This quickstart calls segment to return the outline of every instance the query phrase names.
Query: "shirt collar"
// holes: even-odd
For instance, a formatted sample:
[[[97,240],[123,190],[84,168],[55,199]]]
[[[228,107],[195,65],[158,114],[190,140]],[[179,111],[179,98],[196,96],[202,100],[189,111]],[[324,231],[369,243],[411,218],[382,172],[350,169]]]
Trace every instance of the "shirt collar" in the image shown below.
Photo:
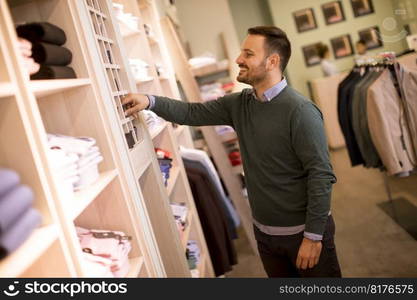
[[[281,93],[283,89],[287,86],[287,82],[285,77],[283,77],[283,79],[281,81],[270,88],[263,93],[262,98],[261,100],[264,101],[268,102],[270,101]],[[252,90],[253,94],[256,98],[256,94],[253,88]]]

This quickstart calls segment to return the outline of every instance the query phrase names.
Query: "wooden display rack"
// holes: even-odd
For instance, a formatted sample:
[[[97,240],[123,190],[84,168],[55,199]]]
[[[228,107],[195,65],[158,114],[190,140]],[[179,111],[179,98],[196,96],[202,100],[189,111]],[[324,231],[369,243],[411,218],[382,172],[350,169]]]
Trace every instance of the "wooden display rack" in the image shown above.
[[[163,41],[160,37],[156,9],[153,3],[148,1],[126,0],[116,2],[123,5],[124,13],[130,13],[139,19],[138,29],[127,28],[123,23],[115,17],[111,1],[86,1],[79,0],[79,11],[87,2],[87,9],[91,14],[80,18],[81,22],[86,19],[90,20],[83,27],[90,27],[90,36],[86,36],[86,40],[91,40],[91,35],[96,37],[96,49],[100,49],[98,55],[99,60],[93,65],[97,66],[97,72],[106,75],[100,86],[109,86],[111,95],[117,94],[113,101],[106,102],[108,113],[120,118],[112,124],[119,124],[119,137],[120,129],[125,133],[133,128],[137,128],[134,146],[127,150],[126,143],[122,143],[117,146],[129,151],[126,159],[130,164],[132,176],[128,179],[140,192],[146,207],[164,269],[168,277],[190,277],[184,246],[188,240],[187,233],[194,233],[203,254],[207,254],[202,264],[207,265],[206,272],[200,277],[212,277],[213,273],[210,258],[201,227],[182,162],[178,152],[177,138],[187,139],[188,129],[184,129],[179,137],[175,136],[171,125],[166,123],[157,128],[148,128],[141,116],[138,120],[126,119],[122,113],[121,98],[128,91],[159,95],[172,96],[178,93],[175,79]],[[163,184],[161,174],[154,150],[157,146],[171,152],[175,158],[167,188]],[[192,217],[184,234],[180,236],[171,211],[170,202],[181,202],[185,202]],[[148,80],[135,80],[130,70],[128,59],[140,59],[150,65]],[[154,35],[154,39],[150,39],[146,34],[143,26],[145,22],[151,25]],[[163,77],[157,75],[156,64],[163,66],[165,72]],[[101,40],[97,36],[104,37],[104,40],[111,40],[113,44],[103,46]],[[116,64],[119,68],[110,71],[106,68],[107,64]],[[172,196],[179,187],[184,186],[176,200]],[[100,20],[100,15],[92,16],[91,11],[99,11],[102,15]],[[97,57],[97,53],[90,47],[92,57]],[[113,84],[113,80],[117,80],[117,84]]]
[[[35,194],[34,207],[38,209],[43,219],[42,226],[36,229],[21,247],[0,262],[0,277],[89,277],[94,275],[83,264],[82,251],[74,227],[123,231],[132,237],[132,249],[129,254],[130,268],[127,277],[141,277],[190,276],[184,253],[184,241],[180,240],[169,206],[167,189],[163,186],[151,136],[142,119],[136,120],[125,118],[117,108],[121,97],[129,91],[136,91],[136,85],[127,67],[126,57],[122,56],[124,47],[117,22],[112,13],[111,2],[98,0],[76,0],[10,1],[0,0],[0,133],[2,144],[0,151],[0,166],[12,169],[19,173],[22,183],[31,187]],[[18,53],[15,23],[46,21],[61,27],[67,34],[66,46],[74,54],[71,66],[77,73],[78,79],[30,81]],[[46,133],[57,133],[74,136],[89,136],[95,139],[105,160],[99,165],[100,177],[94,184],[69,196],[62,191],[49,162]],[[203,264],[206,271],[200,276],[213,276],[210,260],[192,199],[182,163],[178,155],[176,140],[172,127],[168,124],[153,136],[156,144],[164,135],[172,139],[172,152],[176,155],[177,179],[170,186],[170,193],[180,195],[172,201],[186,201],[190,209],[190,236],[194,233],[206,258]],[[104,62],[100,53],[103,49],[115,50],[120,47],[121,51],[114,51],[115,62]],[[124,134],[126,130],[134,128],[134,148],[128,149]],[[109,34],[97,34],[93,28],[93,20],[102,24]],[[119,80],[120,85],[116,90],[108,81],[110,74]],[[165,94],[159,80],[152,86]],[[175,85],[174,77],[162,80]],[[139,31],[130,36],[143,38]],[[128,1],[133,4],[140,5],[135,1]]]

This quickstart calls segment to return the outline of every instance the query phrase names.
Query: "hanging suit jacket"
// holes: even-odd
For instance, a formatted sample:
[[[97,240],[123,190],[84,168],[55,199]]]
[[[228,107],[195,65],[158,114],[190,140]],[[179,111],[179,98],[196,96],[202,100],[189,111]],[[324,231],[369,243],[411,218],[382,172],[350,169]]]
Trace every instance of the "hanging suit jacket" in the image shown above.
[[[371,136],[373,142],[389,175],[407,176],[411,170],[415,167],[415,160],[413,152],[413,148],[406,122],[404,104],[398,93],[394,85],[392,76],[389,70],[387,69],[382,72],[380,77],[371,85],[368,91],[367,108],[368,123]],[[410,73],[401,73],[400,76],[404,82],[402,84],[404,89],[412,89],[406,93],[412,93],[411,90],[417,86],[412,84],[413,80]],[[417,103],[415,100],[416,90],[414,90],[414,99],[404,100],[411,106],[410,110],[415,110]]]
[[[187,175],[193,195],[203,231],[212,262],[214,271],[216,276],[222,275],[231,270],[233,265],[237,263],[237,255],[226,224],[226,218],[224,215],[223,209],[220,204],[213,186],[205,174],[200,170],[186,166]]]

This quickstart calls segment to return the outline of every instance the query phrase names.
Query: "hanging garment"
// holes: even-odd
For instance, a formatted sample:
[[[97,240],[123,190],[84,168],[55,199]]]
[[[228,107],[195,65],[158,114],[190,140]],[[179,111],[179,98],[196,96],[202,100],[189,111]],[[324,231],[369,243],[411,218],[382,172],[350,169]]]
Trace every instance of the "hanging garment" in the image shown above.
[[[352,125],[358,146],[364,161],[364,166],[370,168],[383,168],[382,162],[370,136],[366,111],[367,92],[369,87],[381,74],[381,72],[369,71],[364,77],[356,86],[354,92],[352,103]]]
[[[45,65],[62,66],[66,66],[71,63],[72,59],[72,52],[68,49],[64,47],[51,44],[47,43],[34,43],[32,49],[32,56],[35,61],[40,64]]]
[[[18,36],[26,39],[32,42],[39,42],[41,41],[51,43],[57,45],[63,45],[66,41],[66,37],[65,33],[62,29],[57,26],[47,22],[36,22],[34,23],[30,23],[18,26],[16,30]]]
[[[223,187],[216,169],[215,168],[207,153],[201,150],[193,149],[188,149],[184,147],[180,146],[180,153],[182,157],[187,159],[201,162],[206,168],[216,187],[218,191],[221,195],[221,198],[224,204],[227,209],[229,215],[231,216],[236,227],[240,226],[240,219],[236,210],[229,198],[227,197]]]
[[[215,185],[214,181],[206,167],[200,162],[186,159],[183,159],[184,163],[186,167],[198,169],[199,171],[203,172],[213,186],[215,191],[217,199],[221,199],[222,196],[218,189]],[[236,239],[237,238],[237,234],[235,225],[233,219],[228,210],[228,209],[225,204],[225,201],[220,200],[219,203],[221,204],[226,220],[229,233],[232,239]],[[225,200],[228,201],[228,199]]]
[[[215,188],[204,173],[196,169],[186,167],[187,175],[193,195],[201,224],[216,276],[222,275],[231,270],[233,265],[237,263],[237,257],[235,249],[227,228],[226,220],[219,200],[216,196]]]
[[[367,104],[367,111],[369,130],[374,144],[389,175],[406,176],[414,169],[413,159],[412,145],[404,116],[404,107],[398,92],[393,83],[393,79],[390,71],[386,69],[382,73],[378,79],[371,85],[368,91]]]
[[[12,224],[6,232],[0,235],[0,259],[11,253],[24,243],[25,240],[29,237],[32,232],[41,222],[41,215],[34,208],[30,208],[17,220]]]
[[[4,234],[21,216],[25,214],[25,212],[31,208],[33,201],[34,196],[32,190],[26,186],[22,185],[14,188],[4,195],[0,197],[0,235]]]
[[[338,94],[338,111],[339,121],[345,140],[352,166],[360,165],[364,163],[352,126],[352,101],[354,89],[357,83],[361,81],[363,77],[359,72],[353,72],[339,85]]]

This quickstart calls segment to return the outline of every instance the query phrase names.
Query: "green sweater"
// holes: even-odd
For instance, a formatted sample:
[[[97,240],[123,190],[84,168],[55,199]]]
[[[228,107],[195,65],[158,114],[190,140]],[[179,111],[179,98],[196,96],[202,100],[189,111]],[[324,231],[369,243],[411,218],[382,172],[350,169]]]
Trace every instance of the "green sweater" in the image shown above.
[[[215,100],[204,103],[188,103],[163,97],[155,97],[154,112],[165,119],[175,123],[194,126],[217,125],[228,125],[234,127],[239,140],[249,199],[254,219],[266,226],[293,226],[305,224],[305,232],[323,235],[329,211],[332,185],[336,180],[329,158],[326,138],[324,132],[322,114],[314,104],[289,86],[269,102],[258,102],[250,88]]]

